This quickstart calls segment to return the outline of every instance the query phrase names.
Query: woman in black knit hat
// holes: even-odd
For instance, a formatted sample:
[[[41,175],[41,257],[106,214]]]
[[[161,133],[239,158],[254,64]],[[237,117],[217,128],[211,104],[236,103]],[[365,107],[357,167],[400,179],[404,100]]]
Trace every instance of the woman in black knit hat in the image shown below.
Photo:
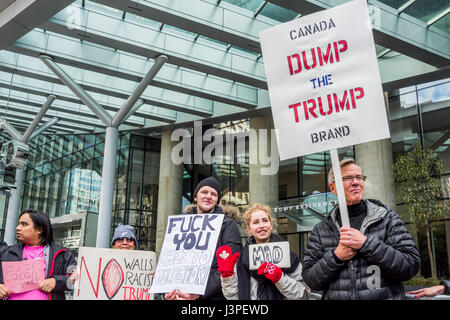
[[[202,214],[206,213],[219,214],[224,214],[221,208],[218,204],[221,196],[222,189],[218,180],[213,177],[209,177],[199,182],[194,192],[194,200],[196,204],[190,211],[184,214]],[[186,293],[176,290],[165,294],[164,298],[168,300],[225,300],[222,290],[220,280],[220,275],[218,268],[217,257],[214,257],[211,268],[204,295],[200,296],[195,294]],[[242,244],[240,232],[236,222],[231,218],[225,215],[223,221],[217,244],[216,249],[221,246],[226,245],[232,248],[233,252],[240,252],[242,248]]]

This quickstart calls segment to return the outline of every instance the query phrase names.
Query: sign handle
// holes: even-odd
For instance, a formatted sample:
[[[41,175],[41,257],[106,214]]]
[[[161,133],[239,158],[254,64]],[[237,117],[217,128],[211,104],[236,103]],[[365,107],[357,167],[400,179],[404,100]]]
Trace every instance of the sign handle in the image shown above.
[[[347,208],[341,173],[339,162],[339,158],[337,149],[332,149],[328,152],[330,152],[335,182],[337,189],[337,193],[339,205],[340,213],[342,224],[341,226],[350,227],[350,225]]]

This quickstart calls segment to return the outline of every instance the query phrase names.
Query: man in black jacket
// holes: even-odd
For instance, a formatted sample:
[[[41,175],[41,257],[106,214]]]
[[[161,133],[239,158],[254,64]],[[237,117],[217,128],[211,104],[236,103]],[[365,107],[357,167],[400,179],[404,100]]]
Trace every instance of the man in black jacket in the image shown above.
[[[340,214],[338,205],[322,222],[315,225],[309,237],[309,241],[303,264],[304,269],[302,275],[308,286],[313,290],[322,291],[322,298],[338,300],[375,299],[402,299],[404,295],[404,287],[402,282],[410,279],[418,272],[420,265],[420,257],[415,244],[404,223],[396,213],[377,200],[363,200],[365,175],[363,176],[361,168],[351,159],[340,161],[345,196],[350,222],[350,227],[342,227]],[[333,171],[330,170],[328,177],[330,191],[337,194]]]
[[[206,213],[223,214],[222,210],[218,205],[221,194],[221,184],[213,177],[209,177],[199,182],[194,192],[194,198],[196,205],[191,211],[185,214],[199,214]],[[214,255],[206,288],[205,294],[201,296],[173,290],[172,292],[165,294],[165,299],[170,300],[193,300],[197,299],[212,300],[225,300],[222,291],[220,277],[218,270],[218,265],[216,256]],[[242,246],[241,236],[236,222],[231,218],[225,215],[222,224],[215,252],[219,246],[227,245],[231,247],[234,252],[241,252]]]

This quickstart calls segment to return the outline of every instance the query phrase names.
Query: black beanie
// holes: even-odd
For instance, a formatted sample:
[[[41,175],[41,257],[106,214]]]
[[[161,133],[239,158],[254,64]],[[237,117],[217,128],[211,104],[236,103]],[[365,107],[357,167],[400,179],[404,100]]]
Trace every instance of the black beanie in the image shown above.
[[[221,190],[222,192],[221,186],[218,180],[215,178],[211,176],[211,177],[206,178],[199,182],[194,192],[194,199],[200,188],[201,188],[204,186],[208,186],[212,188],[216,191],[218,195],[218,199],[222,198],[221,197]]]

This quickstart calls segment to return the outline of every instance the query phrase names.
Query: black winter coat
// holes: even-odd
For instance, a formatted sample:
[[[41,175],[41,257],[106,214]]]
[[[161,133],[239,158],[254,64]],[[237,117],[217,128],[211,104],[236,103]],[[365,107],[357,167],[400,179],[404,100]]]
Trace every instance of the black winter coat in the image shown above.
[[[44,252],[48,251],[46,274],[46,279],[53,277],[56,281],[56,286],[48,296],[49,300],[65,300],[65,295],[64,291],[68,291],[70,290],[67,286],[67,281],[70,274],[69,266],[76,266],[77,263],[73,254],[70,250],[61,247],[53,242],[51,245],[44,247]],[[3,253],[0,260],[3,261],[22,261],[24,245],[23,243],[16,244],[18,245],[11,246]],[[0,283],[4,283],[3,278],[3,274],[0,262]]]
[[[237,252],[241,253],[242,249],[242,242],[240,232],[236,222],[225,214],[223,221],[217,244],[215,251],[216,252],[219,247],[223,245],[228,245],[232,250],[233,254]],[[217,256],[214,254],[210,272],[206,287],[205,294],[199,297],[200,300],[226,300],[222,292],[220,273],[218,271]],[[212,213],[217,214],[223,214],[222,209],[217,205]],[[195,206],[188,214],[197,214],[197,209]]]
[[[1,261],[1,256],[5,250],[6,251],[8,248],[8,246],[6,242],[1,242],[0,245],[0,263]]]
[[[309,237],[309,241],[303,264],[302,276],[307,284],[312,290],[323,291],[322,299],[349,300],[402,299],[404,295],[404,287],[402,282],[410,279],[417,273],[420,267],[420,257],[415,244],[404,223],[397,214],[378,201],[374,200],[364,200],[367,208],[367,215],[363,222],[360,231],[368,237],[357,254],[350,261],[340,261],[333,253],[339,242],[340,234],[338,225],[336,221],[336,206],[325,220],[315,225]]]

